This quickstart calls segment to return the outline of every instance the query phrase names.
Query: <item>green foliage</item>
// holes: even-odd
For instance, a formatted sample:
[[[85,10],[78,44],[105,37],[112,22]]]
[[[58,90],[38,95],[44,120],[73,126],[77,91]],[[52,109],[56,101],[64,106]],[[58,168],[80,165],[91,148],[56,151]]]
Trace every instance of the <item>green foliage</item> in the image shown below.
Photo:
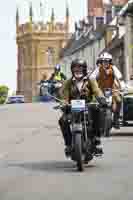
[[[0,104],[3,104],[5,101],[8,95],[9,88],[7,86],[3,85],[1,85],[0,88]]]

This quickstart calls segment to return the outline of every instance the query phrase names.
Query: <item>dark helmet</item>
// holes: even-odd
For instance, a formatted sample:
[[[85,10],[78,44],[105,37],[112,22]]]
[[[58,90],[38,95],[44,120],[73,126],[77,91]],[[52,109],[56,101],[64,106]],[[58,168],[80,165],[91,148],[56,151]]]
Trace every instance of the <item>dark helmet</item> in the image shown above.
[[[72,61],[71,66],[71,71],[73,75],[73,69],[76,67],[82,68],[83,74],[85,77],[87,74],[87,64],[85,60],[80,59],[76,59]]]

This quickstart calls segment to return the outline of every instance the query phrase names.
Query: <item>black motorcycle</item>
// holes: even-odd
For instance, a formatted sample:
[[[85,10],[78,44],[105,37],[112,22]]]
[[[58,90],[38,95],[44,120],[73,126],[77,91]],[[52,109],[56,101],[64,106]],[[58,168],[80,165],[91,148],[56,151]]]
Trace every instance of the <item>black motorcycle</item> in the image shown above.
[[[60,81],[52,80],[48,80],[44,81],[40,83],[36,84],[39,85],[40,95],[41,96],[46,96],[51,95],[57,98],[61,98],[61,92],[60,92],[63,85],[64,84]]]
[[[56,109],[60,108],[63,112],[67,112],[70,113],[70,117],[69,120],[72,136],[71,152],[69,156],[74,161],[77,163],[77,167],[78,171],[83,171],[84,169],[84,163],[86,163],[86,164],[93,159],[94,156],[100,156],[102,155],[95,154],[95,147],[96,147],[95,143],[95,139],[93,127],[93,121],[91,118],[91,110],[95,107],[97,107],[98,110],[98,104],[94,103],[85,103],[85,100],[81,100],[77,99],[79,100],[72,100],[70,105],[60,105],[54,108],[56,108]]]

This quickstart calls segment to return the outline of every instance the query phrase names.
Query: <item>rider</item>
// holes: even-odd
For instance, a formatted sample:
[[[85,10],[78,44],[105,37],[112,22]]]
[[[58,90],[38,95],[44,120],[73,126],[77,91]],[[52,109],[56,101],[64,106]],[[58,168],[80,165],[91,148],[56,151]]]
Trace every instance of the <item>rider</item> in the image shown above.
[[[57,81],[62,82],[64,82],[66,80],[66,76],[61,72],[61,66],[58,64],[57,64],[54,69],[54,73],[52,73],[51,78],[50,76],[49,80],[51,84],[51,94],[54,95],[55,93],[55,89],[56,91],[55,87],[54,82],[59,82]],[[57,95],[60,96],[60,95],[61,94]]]
[[[117,90],[124,89],[125,85],[124,86],[124,82],[122,79],[122,75],[121,73],[115,65],[113,65],[112,60],[112,55],[107,52],[105,52],[99,56],[96,63],[98,67],[95,70],[91,75],[90,78],[92,80],[97,80],[100,88],[103,90],[106,88],[111,88],[115,90]],[[113,123],[114,127],[118,129],[120,128],[119,121],[120,112],[122,99],[120,94],[119,91],[114,91],[113,94],[113,102],[112,106],[114,114]]]
[[[106,105],[106,102],[102,92],[98,86],[97,82],[94,80],[95,81],[90,81],[87,76],[87,65],[86,61],[78,59],[76,59],[72,61],[71,66],[72,77],[64,83],[63,92],[63,96],[65,103],[70,103],[71,99],[84,99],[88,102],[92,101],[92,96],[93,94],[98,97],[99,101],[104,105]],[[69,153],[71,150],[71,141],[72,137],[70,127],[68,120],[70,116],[70,113],[63,113],[62,117],[59,119],[59,123],[64,139],[66,147],[66,153]],[[99,120],[101,117],[98,120],[98,117],[97,117],[99,113],[98,110],[94,109],[92,113],[92,116],[94,120],[95,126],[94,124],[95,127],[101,125],[100,121]],[[97,146],[101,144],[100,137],[97,139],[95,139],[95,147],[96,145],[95,152],[97,154],[101,154],[103,153],[102,148],[101,148]]]
[[[62,81],[66,80],[66,76],[61,72],[61,66],[58,64],[57,64],[54,69],[54,74],[53,72],[49,80],[58,81]]]

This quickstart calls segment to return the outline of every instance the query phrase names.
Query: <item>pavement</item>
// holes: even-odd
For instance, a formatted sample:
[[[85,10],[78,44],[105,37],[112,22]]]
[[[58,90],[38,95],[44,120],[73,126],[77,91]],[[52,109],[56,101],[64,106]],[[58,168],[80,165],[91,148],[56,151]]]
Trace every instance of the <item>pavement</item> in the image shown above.
[[[131,127],[126,126],[128,127],[121,127],[120,129],[116,129],[112,128],[111,133],[111,135],[112,137],[117,136],[125,137],[129,136],[130,137],[131,136],[132,138],[133,134],[133,127],[129,126]]]
[[[54,104],[42,103],[34,103],[36,104],[6,105],[0,107],[0,127],[1,125],[0,134],[0,200],[78,200],[85,199],[102,200],[133,200],[133,192],[132,188],[133,184],[133,137],[119,137],[119,136],[102,139],[104,154],[102,158],[96,158],[85,167],[85,171],[82,173],[76,171],[75,163],[65,158],[64,153],[64,143],[59,129],[57,125],[60,112],[53,110]],[[120,130],[126,133],[132,132],[132,127],[125,127]],[[117,132],[115,130],[113,134]]]

